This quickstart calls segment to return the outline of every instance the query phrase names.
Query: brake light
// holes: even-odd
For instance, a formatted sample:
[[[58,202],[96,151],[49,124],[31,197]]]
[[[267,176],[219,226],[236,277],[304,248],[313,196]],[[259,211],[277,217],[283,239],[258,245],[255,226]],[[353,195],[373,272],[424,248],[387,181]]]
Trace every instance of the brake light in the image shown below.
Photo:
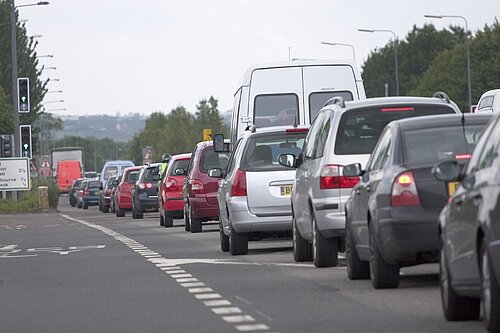
[[[299,133],[308,132],[309,130],[309,128],[290,128],[286,129],[286,132],[289,133]]]
[[[402,173],[397,176],[393,184],[391,196],[391,206],[420,206],[420,201],[414,177],[412,171],[408,171]]]
[[[473,156],[470,154],[456,154],[455,157],[456,160],[462,160],[469,159]]]
[[[178,191],[178,188],[177,183],[175,179],[169,177],[166,182],[165,187],[166,185],[166,191],[171,192]]]
[[[204,186],[202,182],[198,180],[194,179],[192,179],[191,181],[190,179],[191,191],[194,194],[205,194]]]
[[[388,108],[381,108],[381,112],[397,112],[408,111],[412,111],[415,109],[412,107],[392,107]]]
[[[144,182],[146,183],[140,182],[138,184],[139,189],[143,190],[143,189],[147,188],[149,189],[153,187],[153,184],[152,183]]]
[[[231,195],[232,197],[241,196],[247,196],[246,175],[245,171],[241,170],[243,169],[238,169],[235,174],[234,178],[232,182]]]
[[[343,167],[344,166],[340,165],[327,164],[329,165],[325,165],[320,175],[320,189],[330,189],[353,188],[359,181],[359,177],[351,177],[341,176]]]

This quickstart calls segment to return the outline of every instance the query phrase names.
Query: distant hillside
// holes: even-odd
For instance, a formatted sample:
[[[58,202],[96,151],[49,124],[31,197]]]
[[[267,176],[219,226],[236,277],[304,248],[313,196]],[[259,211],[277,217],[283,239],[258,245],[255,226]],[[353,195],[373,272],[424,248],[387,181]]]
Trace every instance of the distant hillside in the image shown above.
[[[64,123],[64,130],[56,132],[56,138],[61,138],[65,135],[73,135],[83,137],[110,138],[118,142],[128,142],[134,134],[138,133],[144,128],[146,117],[139,114],[129,114],[127,115],[119,115],[115,116],[107,115],[70,116],[62,116],[61,118]]]

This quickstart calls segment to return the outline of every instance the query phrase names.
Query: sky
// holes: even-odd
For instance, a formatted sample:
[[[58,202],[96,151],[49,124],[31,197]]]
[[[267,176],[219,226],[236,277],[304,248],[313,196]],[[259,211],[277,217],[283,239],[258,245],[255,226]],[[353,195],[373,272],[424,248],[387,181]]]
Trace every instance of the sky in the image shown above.
[[[473,32],[495,22],[495,14],[500,15],[500,0],[494,0],[345,0],[82,0],[49,0],[50,5],[19,8],[19,19],[27,19],[26,26],[29,35],[42,35],[38,39],[37,54],[42,55],[51,54],[54,58],[39,58],[40,66],[57,68],[43,70],[42,78],[60,79],[48,83],[48,90],[64,92],[46,94],[44,103],[64,99],[64,103],[46,103],[46,110],[66,108],[66,111],[52,111],[58,115],[122,114],[137,113],[148,115],[157,111],[168,112],[181,104],[192,113],[200,99],[213,96],[219,100],[219,110],[224,113],[232,108],[234,93],[245,71],[251,64],[289,60],[289,54],[293,58],[320,59],[352,59],[352,51],[349,47],[321,45],[321,41],[353,44],[355,50],[359,70],[371,51],[386,44],[393,36],[388,33],[361,33],[358,29],[386,29],[394,31],[400,40],[415,26],[421,27],[426,23],[433,23],[439,29],[455,24],[464,25],[461,19],[427,19],[424,14],[461,15],[467,17],[469,29]],[[29,4],[38,1],[16,0],[16,5]]]

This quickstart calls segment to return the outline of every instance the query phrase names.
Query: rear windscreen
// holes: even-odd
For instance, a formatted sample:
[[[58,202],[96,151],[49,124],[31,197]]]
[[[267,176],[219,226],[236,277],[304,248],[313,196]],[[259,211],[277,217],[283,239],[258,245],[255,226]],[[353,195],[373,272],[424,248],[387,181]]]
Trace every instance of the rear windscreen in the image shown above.
[[[153,176],[158,174],[159,167],[153,167],[152,168],[148,168],[144,170],[144,174],[143,179],[144,182],[153,182]]]
[[[392,121],[407,118],[422,116],[444,114],[453,114],[456,112],[451,107],[440,105],[420,105],[414,106],[405,105],[401,106],[379,107],[381,106],[349,110],[342,114],[337,133],[334,151],[336,155],[365,154],[371,154],[374,147],[377,142],[382,131],[387,124]]]
[[[213,147],[209,147],[204,149],[201,157],[200,168],[201,173],[207,173],[209,169],[218,168],[225,169],[228,163],[229,157],[229,152],[214,152]]]
[[[298,105],[298,98],[296,94],[275,94],[271,95],[259,95],[255,97],[254,110],[254,124],[258,127],[264,127],[288,125],[294,125],[296,120],[299,124],[298,113],[299,108]]]
[[[170,173],[172,175],[174,174],[175,170],[179,169],[183,169],[185,173],[187,172],[190,161],[190,159],[185,159],[183,160],[177,160],[175,161]]]
[[[81,185],[82,181],[83,180],[77,180],[73,183],[72,187],[75,188],[79,187]]]
[[[263,135],[256,136],[250,139],[246,145],[244,155],[241,164],[241,168],[246,171],[269,171],[290,170],[290,168],[280,165],[278,161],[278,157],[283,154],[292,154],[297,156],[301,153],[307,132],[303,132],[301,133],[287,133]]]
[[[310,124],[311,124],[319,112],[323,107],[328,100],[332,98],[337,96],[342,97],[345,101],[349,101],[353,100],[352,93],[348,91],[337,91],[339,92],[331,91],[325,92],[319,92],[311,93],[309,96]]]
[[[87,188],[99,188],[101,186],[100,181],[96,180],[94,181],[90,181],[88,184]]]
[[[116,176],[118,172],[118,167],[116,166],[109,166],[105,168],[104,173],[104,180],[108,180],[110,176]]]
[[[128,173],[126,180],[128,182],[137,181],[139,175],[139,171],[132,171]]]
[[[463,126],[454,126],[426,129],[413,130],[402,133],[404,158],[405,163],[412,164],[434,164],[444,160],[468,160],[483,129],[486,124],[461,127]]]

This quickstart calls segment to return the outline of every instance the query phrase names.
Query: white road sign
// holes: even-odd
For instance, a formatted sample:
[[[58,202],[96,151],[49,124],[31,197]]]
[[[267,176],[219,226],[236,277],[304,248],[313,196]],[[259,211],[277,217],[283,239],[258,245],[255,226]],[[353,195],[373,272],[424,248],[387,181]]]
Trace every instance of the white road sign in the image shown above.
[[[30,189],[30,168],[29,159],[25,158],[0,158],[0,191],[28,190]]]

